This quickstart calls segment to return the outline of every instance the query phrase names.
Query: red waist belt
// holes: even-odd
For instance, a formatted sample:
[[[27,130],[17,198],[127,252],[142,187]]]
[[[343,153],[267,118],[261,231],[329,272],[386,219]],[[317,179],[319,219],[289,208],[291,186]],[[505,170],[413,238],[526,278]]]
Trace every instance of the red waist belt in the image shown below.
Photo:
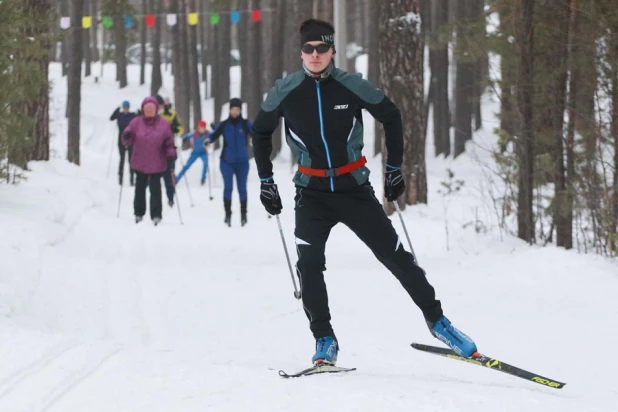
[[[317,177],[336,177],[341,175],[346,174],[361,168],[367,163],[365,156],[363,156],[355,161],[346,165],[337,168],[325,169],[314,169],[298,165],[298,171],[304,174]]]

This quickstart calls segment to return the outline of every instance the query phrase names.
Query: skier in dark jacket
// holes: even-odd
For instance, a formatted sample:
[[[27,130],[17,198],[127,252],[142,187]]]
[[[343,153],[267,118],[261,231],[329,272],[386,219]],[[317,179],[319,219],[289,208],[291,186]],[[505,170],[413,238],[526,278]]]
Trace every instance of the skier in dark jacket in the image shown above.
[[[339,345],[332,327],[323,272],[325,268],[325,245],[331,229],[340,222],[348,226],[395,276],[422,312],[432,334],[462,356],[471,356],[476,350],[476,345],[470,338],[453,327],[443,314],[440,301],[436,300],[434,289],[427,280],[423,269],[419,267],[413,255],[405,250],[393,226],[376,197],[369,181],[369,173],[363,153],[363,127],[361,110],[365,109],[384,126],[387,157],[384,188],[387,201],[395,201],[406,189],[400,167],[403,160],[403,136],[401,115],[397,106],[380,90],[362,78],[334,67],[334,30],[331,24],[310,18],[300,26],[302,69],[279,80],[269,92],[253,125],[253,142],[255,158],[261,183],[261,202],[270,214],[281,214],[282,204],[273,176],[273,165],[270,159],[272,148],[272,135],[278,125],[280,116],[284,118],[286,139],[299,165],[293,180],[296,186],[295,209],[296,228],[295,233],[298,256],[297,271],[300,280],[303,305],[316,341],[316,352],[311,361],[315,363],[336,363]]]
[[[231,227],[231,208],[234,176],[236,176],[237,188],[239,195],[241,210],[241,225],[244,226],[247,222],[247,191],[246,187],[249,168],[249,154],[248,150],[249,138],[252,123],[242,117],[241,111],[242,101],[237,98],[232,98],[229,103],[230,109],[230,114],[228,118],[219,124],[214,126],[213,130],[209,136],[209,141],[213,142],[223,135],[223,147],[220,162],[220,168],[224,182],[224,203],[225,217],[224,222]]]
[[[127,150],[129,155],[128,158],[130,159],[132,152],[132,147],[126,148],[122,141],[122,134],[124,130],[129,124],[133,118],[137,117],[137,113],[130,112],[130,103],[126,100],[122,102],[122,112],[120,108],[116,108],[110,117],[110,121],[116,120],[119,129],[118,140],[118,148],[120,156],[119,171],[119,184],[122,185],[123,181],[123,177],[125,157]],[[132,187],[134,184],[134,172],[131,168],[130,173],[130,183]]]

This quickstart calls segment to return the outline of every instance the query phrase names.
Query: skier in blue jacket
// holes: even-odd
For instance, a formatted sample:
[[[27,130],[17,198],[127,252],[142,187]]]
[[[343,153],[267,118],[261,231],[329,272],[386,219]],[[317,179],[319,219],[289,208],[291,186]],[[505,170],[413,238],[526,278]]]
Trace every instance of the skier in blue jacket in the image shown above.
[[[119,131],[118,138],[118,148],[120,157],[119,170],[119,184],[122,185],[123,180],[124,164],[126,151],[128,151],[129,162],[132,155],[132,147],[127,148],[122,142],[121,137],[124,130],[137,115],[138,114],[130,111],[130,102],[126,100],[122,102],[122,111],[117,107],[110,117],[110,121],[117,121]],[[130,183],[132,187],[134,184],[134,171],[130,169]]]
[[[224,196],[225,224],[231,227],[231,207],[233,187],[233,180],[235,175],[240,200],[241,210],[241,225],[244,226],[247,222],[247,191],[246,187],[249,168],[249,156],[248,145],[250,141],[249,135],[253,123],[247,120],[242,117],[241,112],[242,101],[237,98],[232,98],[229,103],[230,109],[230,114],[228,118],[214,127],[209,136],[209,142],[215,142],[222,134],[224,140],[220,163],[220,168],[224,182]]]
[[[208,134],[206,128],[206,122],[202,120],[199,121],[197,130],[184,136],[183,139],[191,140],[192,152],[187,162],[176,178],[176,183],[178,183],[186,172],[198,158],[202,160],[203,164],[201,179],[201,185],[204,185],[208,170],[208,155],[205,144],[207,144]]]

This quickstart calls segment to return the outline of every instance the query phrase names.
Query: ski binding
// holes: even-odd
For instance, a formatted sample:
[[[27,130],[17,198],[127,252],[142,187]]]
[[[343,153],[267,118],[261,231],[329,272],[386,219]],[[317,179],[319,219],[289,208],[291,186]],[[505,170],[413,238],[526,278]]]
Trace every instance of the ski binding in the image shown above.
[[[308,368],[294,374],[288,374],[282,370],[279,370],[279,375],[284,378],[292,378],[312,375],[326,373],[333,373],[348,372],[356,370],[356,368],[346,368],[340,367],[326,363],[320,363]]]

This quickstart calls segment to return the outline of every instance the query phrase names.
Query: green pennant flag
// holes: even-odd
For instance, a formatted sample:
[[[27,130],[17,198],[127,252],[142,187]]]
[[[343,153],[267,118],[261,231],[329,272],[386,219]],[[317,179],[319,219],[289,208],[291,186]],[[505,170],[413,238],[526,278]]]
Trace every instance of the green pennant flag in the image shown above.
[[[216,25],[218,22],[219,24],[220,18],[219,13],[215,12],[210,14],[210,20],[211,24]]]
[[[111,28],[113,24],[113,21],[112,17],[108,16],[104,16],[102,20],[103,27],[107,29]]]

